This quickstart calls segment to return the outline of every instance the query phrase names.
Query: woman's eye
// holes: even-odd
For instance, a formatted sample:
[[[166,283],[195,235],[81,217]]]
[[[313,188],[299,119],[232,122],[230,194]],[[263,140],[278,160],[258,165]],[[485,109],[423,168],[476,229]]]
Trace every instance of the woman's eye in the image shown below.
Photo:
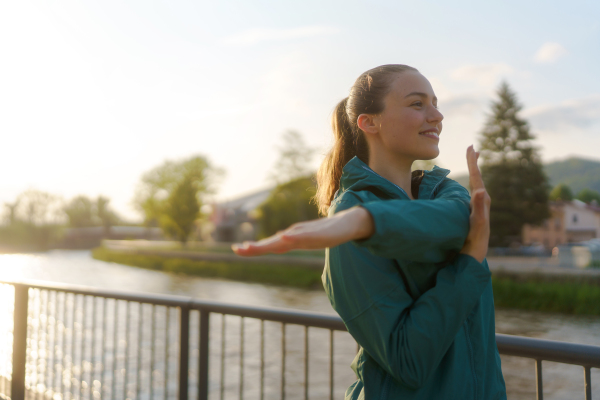
[[[423,103],[419,101],[417,102],[416,102],[410,105],[414,106],[418,106],[420,107],[424,104]]]

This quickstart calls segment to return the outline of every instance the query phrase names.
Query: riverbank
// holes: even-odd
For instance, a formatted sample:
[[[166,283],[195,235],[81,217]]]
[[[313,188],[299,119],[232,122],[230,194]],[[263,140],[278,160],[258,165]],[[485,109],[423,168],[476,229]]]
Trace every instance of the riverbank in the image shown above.
[[[160,271],[206,277],[216,277],[240,281],[272,284],[311,289],[322,288],[321,277],[322,270],[313,268],[296,265],[290,265],[275,261],[268,263],[244,260],[236,261],[215,258],[211,259],[194,259],[182,256],[177,257],[121,251],[100,247],[92,250],[91,254],[94,259]]]
[[[102,247],[92,250],[92,257],[98,260],[128,265],[152,270],[206,277],[216,277],[239,281],[272,284],[308,289],[322,290],[321,276],[322,264],[319,269],[314,267],[315,261],[299,257],[292,263],[283,256],[274,256],[265,260],[248,259],[240,260],[228,257],[207,259],[194,259],[184,254],[172,254],[158,255],[111,249]],[[492,282],[496,307],[578,315],[600,315],[600,274],[578,274],[568,270],[563,273],[545,273],[538,270],[526,270],[517,273],[514,269],[507,270],[493,268]]]

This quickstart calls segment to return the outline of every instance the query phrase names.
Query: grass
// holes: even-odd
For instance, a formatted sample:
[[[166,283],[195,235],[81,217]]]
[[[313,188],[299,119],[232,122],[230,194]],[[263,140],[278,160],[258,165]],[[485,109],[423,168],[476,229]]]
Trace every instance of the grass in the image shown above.
[[[266,265],[247,261],[231,262],[191,260],[184,258],[171,258],[153,255],[142,255],[109,250],[102,247],[91,250],[94,259],[139,267],[147,269],[205,277],[216,277],[234,280],[290,286],[302,288],[321,288],[321,270],[285,265],[270,264]]]
[[[496,307],[580,315],[600,315],[600,276],[567,276],[535,274],[516,274],[497,270],[492,277],[492,282]],[[264,265],[244,260],[239,262],[220,262],[192,260],[181,258],[170,258],[152,255],[141,255],[109,250],[101,247],[93,250],[92,255],[95,259],[129,265],[154,270],[198,276],[222,278],[241,281],[290,286],[309,289],[322,289],[321,270],[285,265]]]
[[[576,315],[600,315],[600,275],[556,275],[535,273],[519,274],[503,271],[495,271],[492,277],[492,282],[496,307],[561,313]]]
[[[497,307],[541,311],[580,315],[600,315],[600,286],[573,282],[517,282],[504,278],[492,278],[495,306]]]
[[[207,244],[203,242],[188,242],[185,246],[181,246],[178,242],[173,242],[168,245],[152,246],[145,245],[142,247],[136,247],[136,244],[133,240],[131,247],[133,249],[139,248],[139,249],[159,251],[178,251],[196,253],[230,254],[234,254],[234,253],[229,244]],[[325,254],[325,249],[319,250],[293,250],[286,253],[286,256],[301,257],[319,257],[324,258]]]

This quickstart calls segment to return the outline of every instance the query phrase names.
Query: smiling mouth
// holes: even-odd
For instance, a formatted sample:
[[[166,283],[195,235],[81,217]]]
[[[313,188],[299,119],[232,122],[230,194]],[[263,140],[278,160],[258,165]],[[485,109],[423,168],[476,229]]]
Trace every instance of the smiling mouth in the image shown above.
[[[439,134],[436,132],[432,131],[428,131],[428,132],[419,133],[419,135],[420,135],[432,138],[439,140]]]

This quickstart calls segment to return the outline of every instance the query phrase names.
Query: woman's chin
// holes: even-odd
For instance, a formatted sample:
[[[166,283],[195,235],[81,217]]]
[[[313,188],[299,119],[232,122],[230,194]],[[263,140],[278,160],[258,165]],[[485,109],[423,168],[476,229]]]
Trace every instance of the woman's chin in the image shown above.
[[[436,145],[422,152],[422,155],[417,159],[424,160],[430,160],[434,159],[438,157],[440,153],[440,151],[437,145]]]

